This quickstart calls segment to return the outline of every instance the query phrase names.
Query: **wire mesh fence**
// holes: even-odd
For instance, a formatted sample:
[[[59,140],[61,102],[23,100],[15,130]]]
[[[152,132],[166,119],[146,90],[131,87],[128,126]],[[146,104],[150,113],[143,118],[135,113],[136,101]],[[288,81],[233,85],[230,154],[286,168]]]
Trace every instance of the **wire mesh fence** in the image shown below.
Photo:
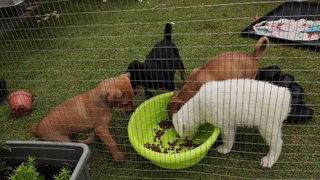
[[[252,179],[263,178],[319,178],[320,164],[319,81],[319,40],[320,22],[318,1],[237,1],[233,0],[215,1],[179,1],[93,0],[25,0],[0,3],[0,103],[0,140],[42,140],[71,141],[88,143],[92,153],[88,165],[92,179],[185,179],[238,178]],[[11,92],[26,90],[17,94],[32,97],[32,105],[13,109]],[[268,158],[261,159],[269,153]]]

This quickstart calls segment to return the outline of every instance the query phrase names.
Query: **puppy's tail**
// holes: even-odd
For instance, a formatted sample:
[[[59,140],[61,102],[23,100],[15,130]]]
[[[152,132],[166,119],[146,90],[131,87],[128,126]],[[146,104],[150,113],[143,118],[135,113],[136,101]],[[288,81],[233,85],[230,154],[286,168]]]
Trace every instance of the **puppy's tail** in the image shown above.
[[[172,28],[172,23],[166,23],[164,31],[164,39],[171,40]]]
[[[253,56],[258,58],[262,56],[266,50],[269,44],[269,39],[266,37],[264,36],[260,38],[257,42],[255,46],[255,49],[253,53]]]

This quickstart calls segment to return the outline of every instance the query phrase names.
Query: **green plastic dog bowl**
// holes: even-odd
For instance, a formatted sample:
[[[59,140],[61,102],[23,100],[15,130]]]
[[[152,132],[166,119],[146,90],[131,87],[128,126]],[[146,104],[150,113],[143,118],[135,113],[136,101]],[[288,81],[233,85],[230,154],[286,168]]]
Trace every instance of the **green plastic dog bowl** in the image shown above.
[[[193,138],[192,143],[199,145],[193,149],[189,148],[185,148],[177,153],[173,152],[164,153],[162,150],[170,147],[168,142],[179,141],[183,142],[184,140],[178,138],[177,134],[173,126],[163,132],[165,133],[161,137],[161,152],[157,152],[145,147],[145,144],[151,144],[155,143],[155,131],[160,128],[159,123],[160,121],[168,119],[168,115],[166,110],[168,101],[173,94],[172,92],[161,94],[150,99],[141,104],[135,111],[130,118],[128,128],[128,135],[130,142],[136,151],[145,158],[149,160],[157,166],[168,169],[180,169],[189,167],[201,161],[206,155],[209,149],[215,142],[219,134],[219,129],[209,124],[202,125],[197,132],[197,133]]]

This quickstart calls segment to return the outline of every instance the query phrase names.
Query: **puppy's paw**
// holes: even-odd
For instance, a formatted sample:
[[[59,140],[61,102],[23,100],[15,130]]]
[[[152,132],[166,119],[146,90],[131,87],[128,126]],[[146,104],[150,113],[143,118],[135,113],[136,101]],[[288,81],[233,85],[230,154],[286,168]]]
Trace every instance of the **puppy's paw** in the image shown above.
[[[266,168],[270,168],[274,165],[275,161],[275,158],[272,156],[266,155],[268,156],[265,156],[261,158],[261,162],[260,163],[261,167]]]
[[[120,153],[113,153],[112,155],[115,161],[118,162],[123,162],[125,159],[125,155],[124,154],[119,152]]]
[[[232,149],[228,147],[223,145],[219,145],[221,146],[218,146],[216,150],[218,150],[216,151],[222,154],[226,154],[230,152],[231,150]]]

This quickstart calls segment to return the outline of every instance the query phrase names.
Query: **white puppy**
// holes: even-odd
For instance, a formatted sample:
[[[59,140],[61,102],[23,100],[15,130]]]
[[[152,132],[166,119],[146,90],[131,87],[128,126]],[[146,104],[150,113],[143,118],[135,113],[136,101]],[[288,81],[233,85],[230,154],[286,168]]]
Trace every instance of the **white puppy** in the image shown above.
[[[209,123],[221,129],[223,144],[218,147],[217,151],[223,154],[230,152],[234,142],[236,128],[239,126],[257,127],[260,133],[264,138],[266,142],[270,147],[269,153],[261,159],[260,166],[271,168],[278,159],[282,146],[281,130],[282,122],[286,119],[290,109],[291,94],[287,88],[277,86],[267,82],[245,79],[232,79],[234,80],[216,81],[212,81],[203,85],[194,97],[187,102],[182,107],[177,113],[173,115],[173,124],[180,137],[187,137],[192,138],[199,126],[205,123]]]

